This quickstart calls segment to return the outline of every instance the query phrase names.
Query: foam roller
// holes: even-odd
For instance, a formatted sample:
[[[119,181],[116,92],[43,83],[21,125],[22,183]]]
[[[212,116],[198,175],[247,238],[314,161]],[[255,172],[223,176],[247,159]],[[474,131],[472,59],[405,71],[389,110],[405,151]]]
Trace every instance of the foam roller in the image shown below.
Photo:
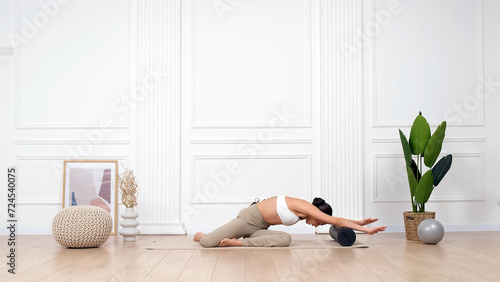
[[[353,229],[345,227],[339,227],[332,225],[329,230],[330,236],[342,246],[352,246],[356,240],[356,235]]]

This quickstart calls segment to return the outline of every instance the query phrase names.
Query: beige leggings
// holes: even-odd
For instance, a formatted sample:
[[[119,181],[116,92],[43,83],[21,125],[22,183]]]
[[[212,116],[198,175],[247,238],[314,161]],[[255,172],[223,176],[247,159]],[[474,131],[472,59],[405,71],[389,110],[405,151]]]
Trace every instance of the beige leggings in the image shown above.
[[[203,247],[214,247],[218,246],[221,240],[225,238],[239,238],[243,237],[242,242],[242,246],[257,247],[286,247],[290,245],[291,241],[291,236],[286,232],[267,230],[270,225],[265,222],[257,205],[253,205],[240,211],[237,217],[228,223],[220,227],[201,238],[200,243]]]

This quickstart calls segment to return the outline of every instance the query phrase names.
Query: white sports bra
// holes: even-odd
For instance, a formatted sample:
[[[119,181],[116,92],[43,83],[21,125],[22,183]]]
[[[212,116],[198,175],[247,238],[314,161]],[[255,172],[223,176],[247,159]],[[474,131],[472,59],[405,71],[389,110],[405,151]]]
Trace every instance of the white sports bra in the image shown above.
[[[285,198],[285,196],[277,196],[276,206],[278,215],[285,226],[293,225],[294,224],[300,220],[300,218],[296,215],[291,212],[288,207]]]

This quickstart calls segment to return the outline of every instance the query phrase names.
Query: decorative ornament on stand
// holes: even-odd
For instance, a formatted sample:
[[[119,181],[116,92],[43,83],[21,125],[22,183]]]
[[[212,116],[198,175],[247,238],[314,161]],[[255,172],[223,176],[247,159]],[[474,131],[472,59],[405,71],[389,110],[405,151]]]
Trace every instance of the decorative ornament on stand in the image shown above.
[[[137,203],[138,185],[137,185],[135,177],[132,170],[125,168],[118,180],[121,193],[121,199],[126,208],[124,213],[120,214],[124,221],[119,222],[122,228],[118,233],[123,236],[123,240],[126,242],[131,242],[136,240],[136,236],[141,232],[137,227],[139,223],[136,219],[139,215],[133,210]]]

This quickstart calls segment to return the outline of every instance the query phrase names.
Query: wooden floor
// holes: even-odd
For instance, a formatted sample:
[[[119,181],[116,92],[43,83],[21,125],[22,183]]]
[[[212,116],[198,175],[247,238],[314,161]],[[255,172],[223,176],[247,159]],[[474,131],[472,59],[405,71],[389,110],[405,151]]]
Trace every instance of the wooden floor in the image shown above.
[[[139,236],[136,243],[123,243],[121,236],[112,236],[102,247],[89,249],[67,249],[61,246],[50,236],[17,236],[17,262],[15,275],[8,273],[8,265],[1,263],[0,281],[191,281],[381,281],[500,281],[500,232],[448,232],[443,240],[438,245],[427,245],[420,242],[406,241],[403,233],[384,233],[371,236],[364,234],[358,234],[358,240],[369,245],[367,249],[275,249],[199,250],[145,250],[146,246],[157,240],[192,240],[192,236]],[[328,235],[292,235],[295,240],[326,240]],[[5,242],[6,236],[2,236],[4,259],[8,255]]]

